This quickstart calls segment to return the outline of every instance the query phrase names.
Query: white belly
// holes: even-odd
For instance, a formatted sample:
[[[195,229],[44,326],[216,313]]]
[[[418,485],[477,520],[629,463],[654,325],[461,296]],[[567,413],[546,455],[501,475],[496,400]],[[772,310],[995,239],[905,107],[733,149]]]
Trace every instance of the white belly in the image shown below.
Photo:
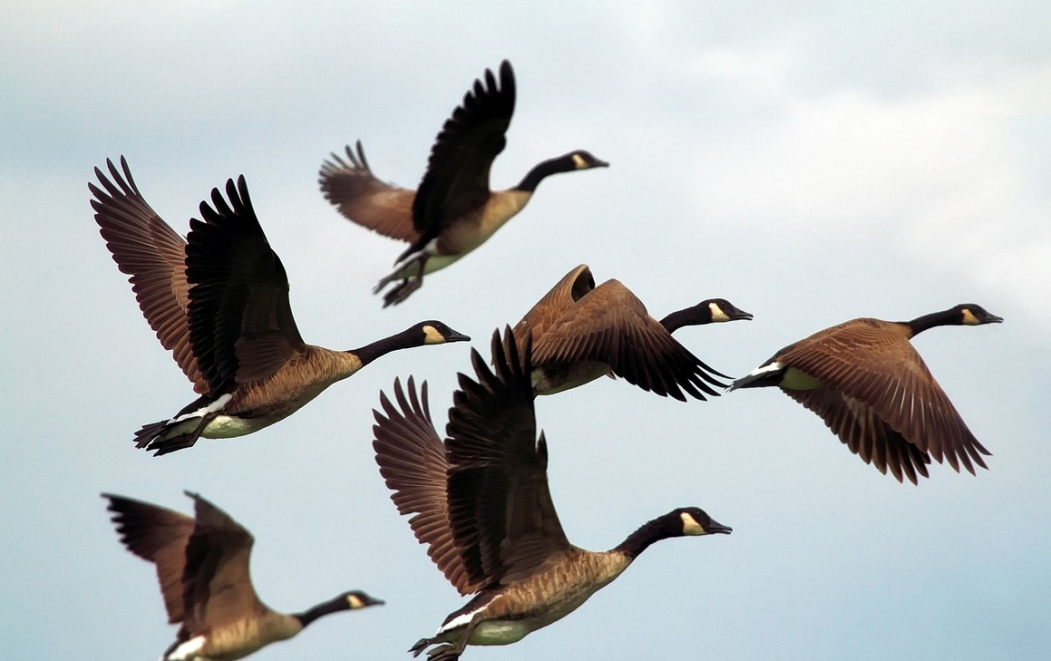
[[[218,439],[234,438],[252,433],[270,424],[270,423],[260,425],[258,420],[249,420],[223,415],[219,415],[210,422],[201,435],[207,438]]]
[[[527,622],[522,620],[494,620],[480,623],[472,634],[469,644],[474,645],[505,645],[517,642],[536,628],[528,626]]]

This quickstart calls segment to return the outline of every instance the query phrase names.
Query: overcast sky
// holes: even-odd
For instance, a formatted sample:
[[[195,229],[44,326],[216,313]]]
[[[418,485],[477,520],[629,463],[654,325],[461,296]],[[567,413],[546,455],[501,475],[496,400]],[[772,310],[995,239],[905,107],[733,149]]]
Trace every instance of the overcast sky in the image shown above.
[[[169,417],[194,398],[190,385],[153,335],[99,236],[88,201],[93,168],[125,154],[145,199],[181,234],[212,188],[244,173],[263,228],[287,269],[297,324],[308,343],[355,348],[424,319],[439,318],[485,347],[493,328],[515,321],[570,268],[587,262],[598,281],[617,277],[659,316],[717,295],[756,315],[754,321],[679,331],[678,338],[717,370],[742,376],[783,346],[829,325],[864,315],[902,321],[960,303],[978,303],[1006,320],[1001,326],[931,329],[914,343],[991,457],[977,478],[938,464],[918,487],[900,484],[852,456],[816,417],[774,389],[735,392],[708,402],[670,402],[608,378],[537,403],[538,424],[547,431],[553,497],[570,541],[594,550],[613,547],[638,525],[677,506],[696,505],[735,530],[731,536],[669,540],[650,548],[624,576],[565,619],[507,648],[469,648],[469,659],[1046,659],[1051,651],[1051,455],[1046,428],[1051,397],[1051,120],[1051,4],[1036,2],[885,2],[847,9],[839,2],[523,3],[499,11],[490,3],[188,1],[171,3],[44,1],[7,3],[0,14],[0,290],[7,315],[0,329],[0,657],[30,659],[153,659],[173,641],[152,568],[120,546],[98,494],[106,490],[189,512],[186,488],[212,499],[256,535],[252,574],[261,599],[278,610],[299,611],[354,587],[388,600],[384,607],[322,619],[297,639],[259,652],[263,659],[409,659],[404,650],[464,603],[427,557],[390,501],[371,452],[372,409],[397,375],[431,381],[432,409],[442,428],[458,370],[469,371],[468,344],[416,349],[385,357],[290,418],[249,438],[200,442],[191,450],[155,459],[130,443],[139,425]],[[519,94],[506,149],[492,168],[493,188],[511,187],[536,161],[584,147],[612,167],[549,178],[526,209],[479,251],[434,276],[405,304],[386,311],[369,291],[404,247],[344,221],[317,192],[317,169],[328,153],[360,138],[377,176],[410,187],[419,182],[434,135],[476,77],[506,58],[515,66]]]

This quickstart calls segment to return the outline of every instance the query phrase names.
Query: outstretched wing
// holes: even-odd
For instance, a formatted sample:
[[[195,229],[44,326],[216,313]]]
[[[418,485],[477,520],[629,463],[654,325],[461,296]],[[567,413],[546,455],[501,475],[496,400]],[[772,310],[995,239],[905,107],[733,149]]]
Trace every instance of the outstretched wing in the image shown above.
[[[326,199],[338,208],[339,212],[351,221],[385,236],[412,243],[420,237],[413,225],[412,208],[415,192],[380,180],[373,173],[365,157],[361,143],[357,140],[356,152],[348,144],[345,148],[347,160],[334,153],[322,164],[319,176],[319,185]]]
[[[550,326],[534,343],[533,363],[540,366],[592,361],[608,364],[614,373],[642,389],[684,401],[683,391],[700,400],[719,394],[708,384],[726,387],[711,374],[718,374],[681,345],[664,327],[650,316],[642,302],[617,280],[609,280],[593,290],[565,310],[559,320]]]
[[[878,323],[861,320],[840,326],[842,331],[822,334],[814,340],[798,342],[780,355],[777,360],[785,365],[796,367],[845,395],[837,402],[829,397],[819,404],[828,411],[821,416],[827,420],[849,417],[860,420],[867,419],[866,407],[902,438],[941,463],[944,459],[958,472],[961,465],[974,474],[973,463],[986,467],[981,455],[989,453],[976,439],[905,335],[887,331]],[[889,452],[888,437],[878,426],[867,425],[865,443],[882,444]],[[837,411],[853,399],[856,411]],[[864,355],[864,361],[858,361],[858,355]],[[839,436],[849,445],[849,439]]]
[[[217,188],[212,191],[212,207],[203,201],[199,207],[203,220],[192,219],[186,254],[187,279],[191,285],[189,311],[190,336],[199,365],[216,393],[231,388],[236,384],[260,380],[274,373],[305,347],[290,308],[288,279],[280,259],[270,246],[254,212],[243,175],[236,183],[230,179],[226,187],[227,201]]]
[[[534,342],[534,355],[537,342],[552,326],[558,322],[571,306],[595,288],[594,278],[587,265],[582,264],[571,270],[534,305],[513,328],[513,332],[517,347],[521,351],[527,332]]]
[[[186,562],[183,594],[185,614],[183,627],[192,636],[239,621],[250,615],[263,612],[267,609],[259,600],[252,585],[249,570],[250,556],[254,540],[251,534],[223,511],[197,494],[186,492],[195,502],[195,526],[186,548]]]
[[[867,463],[874,465],[880,472],[886,474],[888,468],[900,483],[906,477],[914,484],[918,484],[918,476],[929,477],[927,466],[930,462],[929,454],[908,441],[873,412],[872,408],[860,401],[828,386],[823,386],[815,389],[805,390],[783,390],[786,394],[823,419],[831,431],[854,453]]]
[[[500,332],[494,332],[492,347],[494,370],[490,371],[477,351],[471,351],[476,381],[461,373],[447,427],[449,468],[448,495],[450,524],[466,569],[471,576],[489,583],[518,580],[535,572],[549,560],[568,551],[571,547],[563,531],[553,504],[547,482],[547,447],[543,435],[537,440],[531,381],[531,342],[527,341],[520,355],[511,332],[508,328],[501,343]]]
[[[426,381],[418,397],[414,381],[410,376],[406,393],[397,379],[394,385],[395,406],[384,392],[380,392],[382,412],[375,410],[374,440],[373,445],[380,471],[388,487],[394,492],[391,497],[401,515],[412,515],[408,521],[419,543],[428,545],[428,555],[458,591],[464,595],[478,591],[484,584],[472,578],[465,569],[450,528],[446,495],[447,464],[445,447],[434,428],[429,411]]]
[[[510,63],[504,60],[499,67],[500,82],[498,87],[493,71],[486,69],[484,83],[478,79],[440,131],[432,148],[426,172],[417,190],[412,209],[413,225],[423,241],[429,240],[451,221],[483,206],[490,195],[489,174],[492,161],[506,146],[505,134],[514,111],[516,91],[514,75]]]
[[[209,385],[199,368],[191,346],[187,315],[189,300],[185,261],[186,241],[178,234],[152,209],[139,192],[125,158],[121,157],[122,174],[108,158],[107,163],[112,181],[98,168],[94,169],[102,189],[90,182],[88,186],[94,198],[91,202],[101,234],[121,272],[128,275],[141,310],[163,346],[172,353],[180,368],[193,383],[195,391],[201,394],[209,393]]]
[[[183,579],[186,562],[186,546],[194,530],[194,519],[178,512],[133,499],[106,493],[101,495],[110,501],[108,510],[113,513],[112,521],[116,526],[121,541],[130,552],[154,564],[170,623],[180,623],[184,620]]]

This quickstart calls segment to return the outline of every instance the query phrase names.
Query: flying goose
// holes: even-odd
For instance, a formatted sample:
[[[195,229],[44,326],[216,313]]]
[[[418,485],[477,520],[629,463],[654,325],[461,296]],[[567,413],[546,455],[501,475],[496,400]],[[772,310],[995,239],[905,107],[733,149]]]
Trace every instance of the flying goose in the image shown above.
[[[476,595],[466,606],[450,614],[434,636],[420,640],[409,649],[417,656],[427,648],[430,661],[452,661],[469,645],[499,645],[512,643],[574,611],[595,592],[615,579],[652,543],[671,537],[732,532],[696,507],[679,508],[644,524],[617,546],[606,552],[591,552],[572,545],[563,532],[547,485],[547,445],[543,434],[537,439],[531,380],[530,343],[527,339],[520,353],[509,329],[501,342],[499,331],[493,333],[492,348],[495,371],[491,372],[477,351],[471,351],[476,381],[461,373],[443,444],[435,430],[429,411],[426,382],[418,395],[412,377],[405,393],[397,380],[393,389],[397,407],[381,392],[382,412],[375,410],[374,447],[380,469],[400,514],[413,516],[408,521],[420,543],[429,545],[428,554],[461,595]]]
[[[514,74],[510,63],[504,60],[499,67],[499,86],[491,70],[485,70],[484,83],[479,79],[445,123],[432,148],[426,172],[416,192],[377,179],[368,164],[360,140],[354,149],[346,145],[346,160],[334,153],[320,168],[319,183],[324,196],[348,219],[383,235],[411,243],[397,260],[393,271],[376,285],[375,294],[396,280],[402,281],[384,295],[384,307],[402,302],[422,285],[423,276],[448,266],[481,245],[528,203],[540,181],[551,174],[609,166],[582,149],[536,164],[514,188],[493,192],[488,185],[491,163],[506,145],[505,135],[514,110],[516,93]]]
[[[962,304],[943,311],[924,315],[907,322],[891,322],[869,318],[855,319],[818,332],[783,349],[749,375],[735,381],[730,389],[779,386],[785,393],[819,416],[850,450],[885,474],[888,467],[900,483],[904,476],[917,485],[917,474],[927,477],[931,455],[940,463],[945,459],[958,473],[960,464],[974,475],[972,462],[987,469],[981,456],[990,454],[972,434],[909,340],[926,329],[944,325],[977,325],[1003,322],[978,305]]]
[[[725,388],[713,375],[729,378],[709,367],[673,338],[671,333],[684,326],[752,319],[752,315],[740,310],[724,299],[708,299],[694,306],[671,313],[659,322],[649,315],[643,303],[618,280],[609,280],[597,286],[588,266],[582,264],[569,271],[512,329],[520,350],[527,335],[532,338],[533,386],[537,394],[553,394],[579,386],[612,372],[647,391],[685,401],[682,390],[700,400],[717,393],[709,384]]]
[[[288,299],[289,284],[283,265],[267,241],[254,212],[243,176],[226,186],[227,203],[217,188],[212,190],[212,206],[201,202],[202,220],[192,219],[189,237],[186,241],[155,213],[141,195],[122,156],[123,177],[110,160],[106,160],[113,182],[95,167],[102,189],[89,182],[96,222],[118,267],[129,277],[142,312],[165,348],[169,350],[200,396],[169,420],[145,425],[135,434],[136,445],[160,455],[192,446],[199,437],[226,438],[252,433],[291,415],[333,383],[350,376],[380,356],[398,349],[470,339],[438,321],[420,322],[405,331],[350,351],[336,351],[304,343],[297,328]]]
[[[195,502],[195,518],[141,501],[103,493],[122,542],[130,552],[155,565],[170,624],[181,624],[176,640],[162,655],[162,661],[230,661],[244,657],[271,643],[292,638],[319,617],[341,611],[358,609],[385,603],[360,591],[348,592],[301,613],[287,614],[274,611],[260,601],[251,583],[249,564],[254,539],[250,533],[223,511],[197,494],[185,492]]]

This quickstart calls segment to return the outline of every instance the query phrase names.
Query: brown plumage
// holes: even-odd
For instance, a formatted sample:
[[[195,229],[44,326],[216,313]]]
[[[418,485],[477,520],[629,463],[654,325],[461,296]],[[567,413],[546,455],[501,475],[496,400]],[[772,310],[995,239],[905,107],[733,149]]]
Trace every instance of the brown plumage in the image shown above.
[[[357,140],[354,150],[348,144],[345,148],[346,160],[336,153],[331,154],[331,160],[324,161],[319,174],[319,184],[326,199],[332,203],[344,217],[381,235],[409,243],[415,243],[421,236],[412,223],[412,209],[415,192],[381,180],[374,175],[366,159],[361,142]]]
[[[419,394],[411,377],[405,392],[397,380],[394,387],[396,405],[381,393],[382,412],[375,411],[374,446],[380,468],[400,513],[411,516],[409,524],[440,570],[462,595],[477,594],[465,607],[449,615],[434,637],[422,639],[410,649],[417,655],[431,645],[430,661],[447,661],[457,658],[468,644],[510,644],[568,614],[620,574],[653,542],[676,536],[731,532],[696,507],[680,508],[646,523],[611,551],[592,553],[570,544],[562,529],[547,485],[547,445],[543,434],[537,439],[531,382],[531,344],[527,338],[520,353],[509,329],[501,340],[499,332],[494,333],[492,344],[494,371],[490,371],[477,351],[471,351],[476,381],[460,373],[444,444],[435,431],[428,407],[426,383]]]
[[[850,450],[885,474],[889,469],[900,482],[906,477],[916,485],[918,476],[928,477],[927,465],[932,457],[941,463],[943,459],[958,472],[961,465],[974,475],[974,464],[987,468],[982,456],[990,454],[975,438],[909,340],[922,331],[938,325],[976,325],[1002,322],[1002,318],[992,315],[978,305],[964,304],[906,322],[891,322],[867,318],[856,319],[825,329],[785,348],[747,376],[736,381],[731,388],[776,386],[819,416]]]
[[[109,500],[109,510],[122,542],[129,551],[155,565],[170,624],[181,624],[176,640],[161,657],[166,661],[187,661],[198,658],[213,661],[231,661],[245,656],[270,643],[290,638],[322,615],[384,603],[360,591],[348,592],[302,613],[290,615],[274,611],[260,601],[252,585],[249,570],[250,555],[254,540],[251,534],[224,512],[198,495],[186,492],[195,502],[195,518],[151,504],[110,494],[101,494]]]
[[[554,174],[609,165],[581,149],[537,164],[513,189],[492,191],[488,182],[491,164],[504,148],[516,98],[515,77],[510,63],[505,60],[499,68],[499,79],[487,68],[483,81],[478,79],[441,129],[432,148],[427,169],[416,192],[380,180],[372,173],[359,140],[355,149],[346,146],[346,160],[335,154],[320,167],[319,184],[324,196],[348,219],[383,235],[410,243],[389,275],[380,280],[374,291],[378,293],[391,283],[402,281],[384,295],[384,306],[400,303],[422,285],[423,276],[446,267],[482,244],[526,205],[542,179]]]
[[[281,260],[271,248],[253,210],[244,178],[227,182],[225,199],[218,189],[212,189],[211,205],[201,202],[202,220],[192,219],[189,237],[185,241],[150,208],[139,192],[125,160],[121,159],[123,174],[108,160],[109,179],[98,168],[94,169],[102,188],[89,183],[96,222],[119,269],[128,274],[141,309],[163,346],[170,350],[200,397],[169,420],[145,425],[135,436],[136,445],[162,454],[192,446],[199,437],[224,438],[251,433],[289,416],[335,382],[352,375],[369,362],[395,349],[470,339],[438,321],[421,322],[403,332],[351,351],[336,351],[305,343],[297,328],[288,299],[289,283]]]
[[[610,372],[647,391],[685,401],[683,391],[700,400],[719,394],[709,384],[726,388],[715,376],[727,377],[706,365],[672,337],[671,332],[685,325],[697,325],[752,318],[751,314],[739,310],[724,299],[708,299],[695,306],[672,313],[659,322],[649,315],[645,306],[633,293],[617,280],[609,280],[597,286],[588,265],[579,265],[566,274],[516,325],[513,330],[519,349],[528,334],[533,342],[533,383],[536,394],[553,394],[582,385]]]

